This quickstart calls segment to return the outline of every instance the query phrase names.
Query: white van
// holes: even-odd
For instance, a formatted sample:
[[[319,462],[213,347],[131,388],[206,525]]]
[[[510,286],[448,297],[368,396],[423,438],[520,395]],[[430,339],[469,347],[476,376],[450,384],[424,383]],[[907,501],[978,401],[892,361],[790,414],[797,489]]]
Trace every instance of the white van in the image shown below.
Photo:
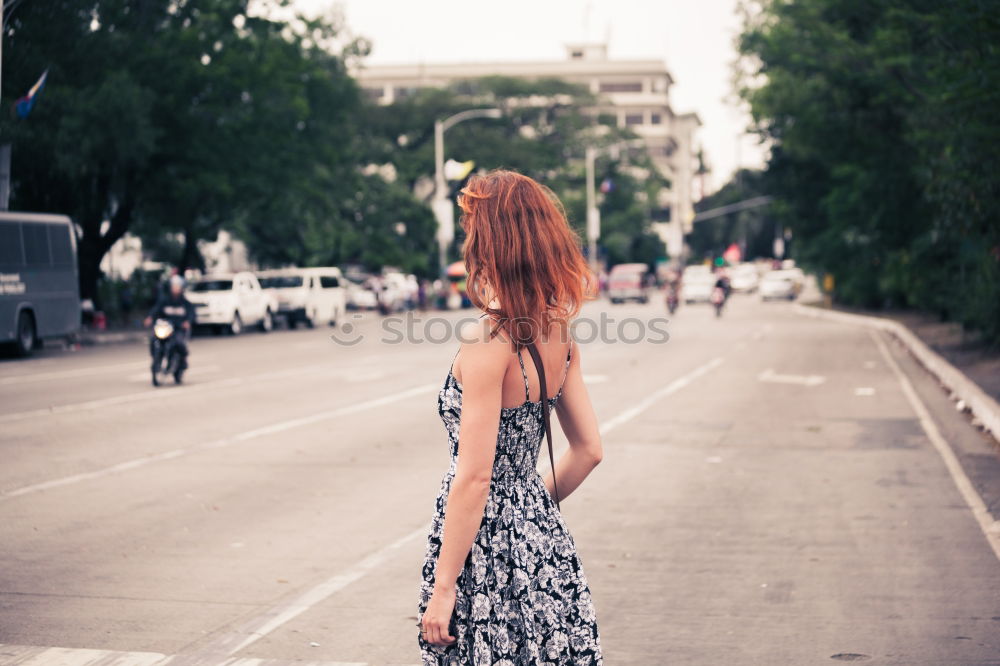
[[[277,314],[284,317],[289,327],[294,328],[300,321],[310,327],[318,323],[327,323],[332,326],[341,320],[346,309],[346,292],[342,272],[337,267],[322,267],[318,268],[292,268],[264,271],[257,273],[263,289],[274,295],[277,303]]]
[[[272,328],[276,306],[272,296],[263,290],[254,274],[246,271],[233,274],[224,274],[207,276],[191,283],[186,292],[186,297],[195,307],[197,325],[224,329],[234,335],[241,333],[245,326],[257,325],[262,332],[269,332]]]

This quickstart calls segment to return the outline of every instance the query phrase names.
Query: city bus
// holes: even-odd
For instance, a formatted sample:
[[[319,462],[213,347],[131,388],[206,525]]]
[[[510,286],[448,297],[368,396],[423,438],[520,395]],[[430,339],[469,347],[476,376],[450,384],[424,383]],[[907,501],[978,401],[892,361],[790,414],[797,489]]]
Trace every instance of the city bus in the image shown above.
[[[59,215],[11,212],[0,212],[0,344],[12,344],[19,355],[27,355],[46,338],[72,335],[79,329],[81,320],[75,230],[69,217]]]

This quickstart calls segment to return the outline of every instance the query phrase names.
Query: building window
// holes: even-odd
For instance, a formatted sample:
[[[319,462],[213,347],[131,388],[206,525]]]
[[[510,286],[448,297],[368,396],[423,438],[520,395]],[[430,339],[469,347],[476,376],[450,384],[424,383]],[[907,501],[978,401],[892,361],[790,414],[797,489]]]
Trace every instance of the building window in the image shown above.
[[[660,145],[651,147],[649,151],[651,155],[658,157],[671,157],[674,151],[674,146],[670,144],[666,145]]]
[[[416,94],[419,88],[413,87],[395,87],[393,97],[395,101],[397,101],[408,98]]]
[[[573,50],[570,55],[571,59],[583,59],[585,53],[581,50]]]
[[[643,113],[627,113],[625,116],[625,122],[626,126],[641,125],[643,124]]]
[[[374,101],[381,99],[384,95],[384,88],[380,87],[363,87],[363,93],[366,99]]]
[[[639,92],[643,92],[643,85],[641,81],[602,81],[599,86],[599,92],[604,93],[618,93]]]
[[[662,123],[662,117],[660,113],[654,113],[656,112],[650,114],[650,124],[654,125],[658,125]]]

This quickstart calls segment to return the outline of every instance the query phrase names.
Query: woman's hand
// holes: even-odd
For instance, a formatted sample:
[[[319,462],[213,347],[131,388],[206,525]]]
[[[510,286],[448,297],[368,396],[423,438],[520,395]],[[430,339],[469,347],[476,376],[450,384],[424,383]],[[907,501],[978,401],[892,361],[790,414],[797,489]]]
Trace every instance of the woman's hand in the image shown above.
[[[445,646],[456,642],[456,637],[449,635],[449,625],[455,605],[456,599],[455,588],[443,589],[435,587],[421,620],[421,632],[423,639],[434,645]]]

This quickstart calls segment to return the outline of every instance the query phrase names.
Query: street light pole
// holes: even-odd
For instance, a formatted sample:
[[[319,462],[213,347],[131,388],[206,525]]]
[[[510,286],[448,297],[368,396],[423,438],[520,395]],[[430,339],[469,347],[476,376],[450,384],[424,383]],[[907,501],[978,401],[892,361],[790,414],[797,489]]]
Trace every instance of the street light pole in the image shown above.
[[[597,243],[600,233],[600,212],[596,205],[595,178],[595,172],[596,150],[592,147],[587,147],[585,155],[586,159],[586,230],[588,245],[588,256],[592,272],[596,275],[598,271],[597,254]]]
[[[643,139],[633,139],[618,142],[598,149],[588,145],[585,151],[586,173],[586,225],[589,261],[592,271],[596,274],[598,270],[597,247],[597,242],[600,236],[600,212],[596,204],[595,175],[595,164],[598,152],[609,152],[616,151],[623,147],[645,144]]]
[[[437,234],[440,272],[443,277],[447,267],[447,250],[454,237],[454,209],[446,195],[447,185],[444,170],[444,133],[455,125],[466,120],[481,118],[497,119],[502,117],[502,110],[494,108],[488,109],[473,109],[457,113],[444,120],[436,120],[434,128],[435,132],[435,188],[432,203],[432,209],[438,224]]]

